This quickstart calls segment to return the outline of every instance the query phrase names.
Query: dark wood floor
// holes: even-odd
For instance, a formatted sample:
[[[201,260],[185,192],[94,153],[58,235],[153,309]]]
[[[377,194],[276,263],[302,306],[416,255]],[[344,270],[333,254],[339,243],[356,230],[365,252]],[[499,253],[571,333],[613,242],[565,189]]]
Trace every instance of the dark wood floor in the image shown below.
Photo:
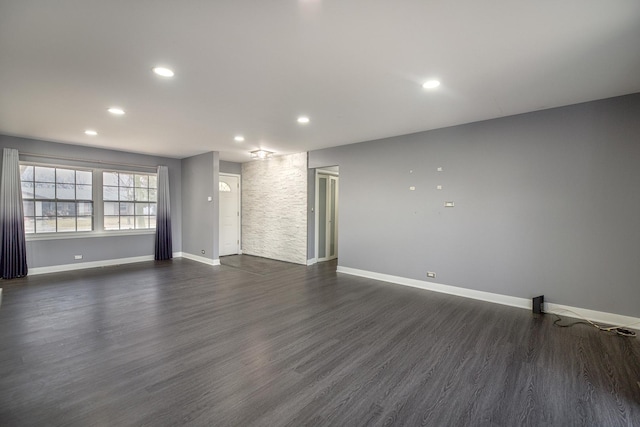
[[[640,340],[603,333],[583,325],[564,329],[553,326],[552,316],[534,317],[529,311],[398,286],[335,273],[335,261],[307,267],[245,257],[223,260],[228,266],[213,267],[182,259],[36,276],[2,283],[4,294],[0,315],[0,426],[162,426],[186,424],[208,426],[398,425],[409,426],[628,426],[640,424]]]

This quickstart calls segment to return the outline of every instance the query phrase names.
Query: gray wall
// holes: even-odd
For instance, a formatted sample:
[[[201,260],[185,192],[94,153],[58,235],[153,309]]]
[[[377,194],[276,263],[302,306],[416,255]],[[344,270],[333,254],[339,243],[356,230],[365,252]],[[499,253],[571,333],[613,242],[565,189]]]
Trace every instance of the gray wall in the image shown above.
[[[183,236],[183,252],[213,260],[218,259],[218,243],[217,239],[218,233],[218,186],[219,158],[217,152],[210,152],[188,158],[182,159],[182,187],[183,221],[182,228]],[[211,202],[207,201],[209,197],[213,198]],[[206,254],[201,254],[203,249]]]
[[[148,166],[167,165],[169,170],[171,205],[173,245],[174,252],[182,251],[181,214],[181,169],[180,160],[168,158],[86,147],[10,136],[0,135],[0,148],[14,148],[23,153],[30,153],[55,157],[73,158],[87,160],[87,162],[76,162],[57,159],[49,159],[21,154],[21,160],[63,165],[109,167],[110,163],[116,169],[136,170],[136,168],[116,165],[122,163]],[[154,255],[154,234],[145,235],[133,235],[104,237],[64,238],[49,240],[32,240],[27,243],[28,266],[32,268],[133,257]],[[73,259],[76,254],[82,254],[84,259],[77,261]],[[148,173],[150,169],[138,169]],[[91,162],[91,160],[98,160],[103,163]]]
[[[220,161],[219,164],[220,169],[220,173],[235,174],[241,175],[242,164],[240,163],[225,161]]]
[[[339,265],[426,281],[426,271],[436,271],[438,283],[526,298],[542,294],[550,302],[632,316],[640,316],[640,263],[637,255],[640,245],[640,196],[640,93],[627,96],[420,133],[310,152],[309,168],[340,165],[340,252]],[[455,201],[455,208],[443,208],[444,201]]]

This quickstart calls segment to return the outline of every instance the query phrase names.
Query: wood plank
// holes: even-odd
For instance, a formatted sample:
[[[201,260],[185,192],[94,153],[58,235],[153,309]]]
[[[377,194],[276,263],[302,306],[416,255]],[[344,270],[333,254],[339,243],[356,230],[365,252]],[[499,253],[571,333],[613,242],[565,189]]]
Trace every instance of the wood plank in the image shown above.
[[[0,314],[0,426],[172,425],[181,424],[233,426],[372,425],[613,425],[627,426],[640,425],[640,342],[634,338],[623,338],[582,325],[569,328],[553,327],[553,316],[535,316],[525,310],[414,289],[336,273],[335,260],[308,267],[247,256],[224,257],[222,266],[212,267],[184,259],[48,274],[3,282],[4,296]]]

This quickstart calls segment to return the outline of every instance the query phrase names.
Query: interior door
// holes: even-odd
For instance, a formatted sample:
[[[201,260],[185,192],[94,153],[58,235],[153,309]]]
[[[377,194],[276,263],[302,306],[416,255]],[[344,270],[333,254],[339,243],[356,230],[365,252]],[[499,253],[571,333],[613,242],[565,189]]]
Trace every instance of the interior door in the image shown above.
[[[317,256],[319,262],[334,259],[338,256],[338,196],[339,180],[338,176],[331,175],[327,175],[319,173],[317,176],[317,221],[316,225],[317,229]]]
[[[238,254],[240,247],[240,199],[239,195],[240,189],[239,180],[239,176],[220,174],[219,181],[219,202],[220,206],[219,217],[219,235],[220,233],[219,248],[219,256]]]

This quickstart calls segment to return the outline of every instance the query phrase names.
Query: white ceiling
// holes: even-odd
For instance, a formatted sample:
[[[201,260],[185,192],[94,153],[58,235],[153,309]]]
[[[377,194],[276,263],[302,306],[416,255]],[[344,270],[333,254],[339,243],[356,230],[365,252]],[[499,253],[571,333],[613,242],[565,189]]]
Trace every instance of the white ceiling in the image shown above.
[[[640,91],[640,2],[636,0],[460,0],[456,1],[400,0],[218,0],[0,0],[0,133],[181,158],[209,151],[220,151],[222,160],[249,161],[249,150],[262,148],[285,154],[392,136],[626,94]],[[177,74],[172,80],[157,78],[150,69],[159,64],[171,66]],[[421,84],[430,78],[439,78],[443,84],[433,92],[422,89]],[[109,106],[121,106],[128,114],[116,118],[105,111]],[[303,113],[312,119],[308,125],[299,125],[295,119]],[[88,127],[99,131],[97,138],[83,135]],[[245,135],[243,144],[232,141],[235,134]]]

